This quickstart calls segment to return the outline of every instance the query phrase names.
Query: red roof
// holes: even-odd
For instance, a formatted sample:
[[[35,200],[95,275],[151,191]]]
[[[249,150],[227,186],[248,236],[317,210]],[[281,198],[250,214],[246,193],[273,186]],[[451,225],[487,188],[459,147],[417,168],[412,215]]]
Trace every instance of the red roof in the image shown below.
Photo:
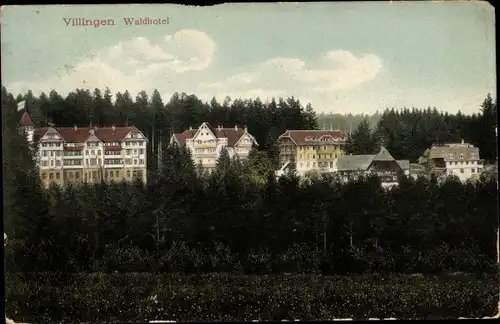
[[[338,130],[333,130],[329,131],[325,130],[288,130],[279,137],[289,137],[298,145],[307,145],[317,143],[317,144],[321,143],[320,138],[324,136],[332,137],[334,139],[343,140],[345,136],[345,132]],[[310,138],[307,140],[306,142],[306,138]]]
[[[111,127],[100,128],[94,127],[94,135],[100,140],[104,142],[117,142],[121,141],[130,133],[140,133],[140,130],[134,126],[129,127],[115,127],[114,129]],[[53,128],[66,142],[81,143],[85,143],[89,137],[91,128],[87,127],[62,127],[58,128]],[[48,128],[41,128],[35,130],[35,140],[38,141],[47,132]]]
[[[217,138],[228,138],[228,147],[233,147],[238,141],[245,133],[245,128],[215,128],[211,127],[207,122],[206,124],[208,127]],[[175,138],[180,145],[184,145],[187,139],[192,139],[198,130],[196,128],[191,130],[187,130],[182,133],[173,134]]]
[[[20,126],[28,126],[35,127],[35,125],[34,123],[27,112],[28,111],[25,111],[22,116],[20,122]]]

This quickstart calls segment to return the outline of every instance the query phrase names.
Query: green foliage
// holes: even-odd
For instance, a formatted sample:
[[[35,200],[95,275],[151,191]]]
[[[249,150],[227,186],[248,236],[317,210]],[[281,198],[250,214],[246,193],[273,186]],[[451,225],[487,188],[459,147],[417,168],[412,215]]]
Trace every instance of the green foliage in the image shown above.
[[[277,180],[272,172],[267,173],[267,178],[257,169],[231,161],[223,177],[217,171],[199,178],[193,165],[166,159],[166,173],[156,184],[145,187],[141,184],[106,184],[59,187],[52,187],[40,197],[46,212],[33,219],[33,211],[17,213],[17,230],[9,234],[11,240],[6,249],[6,268],[12,271],[113,271],[113,266],[122,271],[201,272],[226,271],[244,273],[261,273],[302,272],[305,268],[289,255],[310,255],[313,259],[306,264],[310,273],[410,272],[437,273],[464,271],[477,273],[493,271],[496,255],[497,194],[495,181],[484,179],[463,184],[451,177],[440,184],[432,178],[403,178],[399,187],[383,191],[377,177],[363,178],[344,184],[331,177],[321,176],[302,182],[294,173],[286,174]],[[220,263],[216,246],[223,246],[231,262]],[[235,172],[235,168],[249,168],[248,172]],[[181,148],[172,147],[181,155]],[[296,271],[289,263],[297,264]],[[189,157],[178,157],[189,162]],[[310,251],[321,251],[318,256]]]
[[[351,154],[357,155],[366,154],[376,154],[380,147],[378,142],[377,135],[372,132],[369,125],[367,117],[366,119],[362,120],[354,132],[348,136],[346,148],[346,153]]]
[[[495,313],[498,293],[498,283],[495,277],[481,278],[468,276],[448,277],[375,276],[333,277],[300,275],[290,276],[244,276],[221,274],[185,276],[175,274],[159,275],[144,273],[116,274],[45,274],[7,274],[5,279],[6,287],[6,313],[18,322],[40,322],[49,323],[72,322],[144,322],[152,320],[195,321],[247,321],[259,319],[264,320],[330,320],[336,318],[349,318],[360,319],[393,317],[399,319],[455,319],[459,317],[480,318]]]

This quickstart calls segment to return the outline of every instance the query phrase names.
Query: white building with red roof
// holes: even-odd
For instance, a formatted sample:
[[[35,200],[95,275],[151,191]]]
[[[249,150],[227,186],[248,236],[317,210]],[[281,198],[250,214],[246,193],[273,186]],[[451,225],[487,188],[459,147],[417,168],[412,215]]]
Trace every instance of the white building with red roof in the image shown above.
[[[87,182],[96,183],[102,181],[129,181],[139,178],[145,183],[147,178],[147,138],[141,131],[134,126],[128,127],[85,127],[53,127],[37,128],[26,111],[24,112],[20,122],[20,127],[25,133],[29,142],[37,146],[37,161],[40,171],[41,179],[46,186],[53,182],[62,185],[69,182]]]
[[[231,158],[236,157],[240,159],[247,159],[252,146],[258,146],[256,139],[248,131],[246,127],[242,128],[237,126],[230,128],[223,128],[221,125],[216,128],[205,122],[197,129],[190,128],[182,133],[173,134],[170,143],[176,142],[179,146],[185,146],[190,151],[195,164],[201,164],[206,169],[211,170],[215,168],[217,159],[219,158],[222,148],[226,148]]]

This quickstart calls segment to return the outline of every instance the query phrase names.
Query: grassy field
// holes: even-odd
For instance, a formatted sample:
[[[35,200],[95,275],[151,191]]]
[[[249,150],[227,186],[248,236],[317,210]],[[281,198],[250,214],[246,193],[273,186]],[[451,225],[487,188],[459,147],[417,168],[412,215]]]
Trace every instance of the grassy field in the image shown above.
[[[277,320],[281,319],[328,320],[336,318],[347,318],[362,319],[391,317],[401,319],[427,318],[432,319],[491,316],[496,313],[499,285],[495,276],[436,276],[417,277],[401,275],[385,276],[312,276],[304,275],[250,276],[223,274],[194,275],[137,273],[117,274],[61,274],[49,273],[23,274],[6,273],[6,313],[16,321],[29,322],[140,322],[158,319],[167,320],[217,321],[224,320]]]

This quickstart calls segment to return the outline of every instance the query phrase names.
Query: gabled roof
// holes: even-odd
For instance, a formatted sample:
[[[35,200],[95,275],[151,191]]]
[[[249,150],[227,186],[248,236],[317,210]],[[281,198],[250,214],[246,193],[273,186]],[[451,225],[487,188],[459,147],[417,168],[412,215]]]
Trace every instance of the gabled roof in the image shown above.
[[[400,160],[396,161],[387,150],[383,145],[380,150],[377,154],[363,155],[346,155],[338,157],[338,170],[341,171],[358,171],[356,170],[364,171],[368,169],[373,162],[388,162],[392,161],[396,162],[404,170],[409,170],[410,166],[409,160]]]
[[[35,127],[35,125],[30,117],[27,111],[24,111],[24,112],[21,118],[19,125],[25,127],[30,127],[28,126]]]
[[[403,170],[410,170],[410,161],[408,160],[398,160],[396,161]]]
[[[323,137],[327,136],[331,136],[333,139],[342,140],[345,138],[345,132],[338,130],[288,130],[279,137],[280,138],[284,137],[288,137],[297,145],[313,145],[323,143],[319,140]]]
[[[204,123],[217,138],[227,138],[228,142],[227,147],[233,147],[238,141],[246,132],[244,128],[240,127],[228,128],[215,128],[211,126],[207,123]],[[198,131],[198,129],[192,129],[184,131],[183,133],[177,133],[173,135],[174,139],[178,142],[179,145],[184,145],[187,139],[192,139]],[[252,136],[247,132],[248,135],[254,140],[253,136]]]
[[[180,146],[184,145],[186,143],[186,139],[191,138],[193,138],[197,131],[198,130],[187,130],[182,133],[177,133],[173,135],[174,138]]]
[[[438,146],[433,146],[430,151],[430,159],[444,159],[444,161],[450,161],[461,160],[459,155],[463,155],[463,160],[479,160],[479,148],[466,144],[450,144],[446,145]]]
[[[375,155],[343,155],[338,158],[338,171],[366,171],[374,159]]]
[[[39,141],[50,129],[54,129],[62,138],[65,142],[76,143],[85,143],[91,135],[89,127],[62,127],[58,128],[40,128],[35,130],[34,139],[35,141]],[[134,126],[129,127],[114,127],[94,128],[94,134],[100,141],[107,142],[118,142],[124,140],[129,133],[143,133]]]
[[[374,161],[393,161],[395,160],[387,150],[386,148],[382,146],[378,154],[376,154],[373,160]]]

